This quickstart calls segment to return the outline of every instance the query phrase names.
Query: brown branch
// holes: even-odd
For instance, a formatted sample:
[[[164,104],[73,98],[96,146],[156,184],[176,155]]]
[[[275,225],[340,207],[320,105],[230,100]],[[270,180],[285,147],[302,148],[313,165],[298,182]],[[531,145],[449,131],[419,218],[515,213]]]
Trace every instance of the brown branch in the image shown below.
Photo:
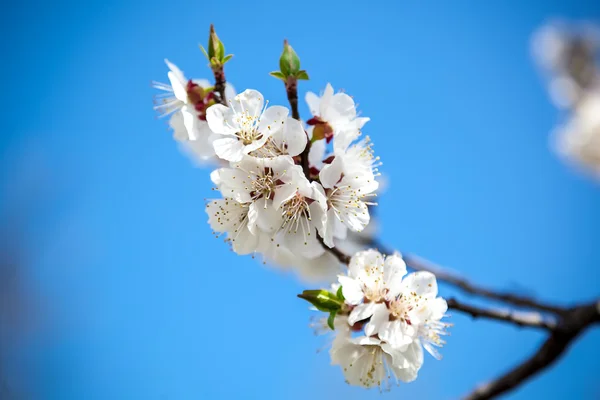
[[[482,287],[474,284],[465,279],[451,273],[443,268],[417,256],[407,254],[403,254],[403,258],[408,266],[414,270],[427,271],[434,273],[437,279],[455,286],[464,292],[499,301],[521,307],[529,308],[557,314],[561,314],[565,312],[565,308],[555,306],[542,303],[532,298],[504,292],[500,292]]]
[[[505,393],[521,385],[529,379],[547,368],[560,358],[578,336],[593,324],[600,323],[600,302],[596,302],[575,307],[568,310],[545,342],[533,356],[523,362],[507,373],[497,379],[477,388],[471,393],[464,397],[464,400],[486,400]]]
[[[537,312],[520,312],[512,310],[492,309],[484,309],[461,302],[451,297],[447,302],[449,308],[458,311],[468,314],[474,318],[485,318],[513,324],[521,327],[542,328],[540,329],[553,330],[556,326],[556,322]]]
[[[225,94],[226,82],[223,65],[213,69],[214,76],[215,80],[214,90],[218,95],[218,102],[221,104],[226,105],[227,100]]]
[[[292,113],[292,118],[300,121],[300,117],[298,107],[297,79],[297,78],[291,75],[286,78],[285,85],[288,101],[290,105]],[[310,176],[309,155],[311,144],[310,140],[308,138],[307,143],[305,148],[300,156],[300,163],[302,167],[304,174],[309,181],[312,180]]]

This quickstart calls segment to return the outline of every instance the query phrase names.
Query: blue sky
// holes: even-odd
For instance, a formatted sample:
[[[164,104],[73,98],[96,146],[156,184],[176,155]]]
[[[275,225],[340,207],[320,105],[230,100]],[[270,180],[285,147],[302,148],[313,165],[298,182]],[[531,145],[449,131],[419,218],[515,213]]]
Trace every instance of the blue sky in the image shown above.
[[[3,204],[18,187],[19,177],[35,175],[47,192],[31,202],[37,210],[27,232],[31,279],[55,324],[52,336],[29,346],[29,367],[14,364],[37,397],[49,399],[268,399],[381,398],[379,393],[345,386],[340,370],[330,366],[327,354],[315,354],[325,340],[314,336],[307,325],[311,312],[294,296],[306,286],[291,276],[265,267],[249,257],[234,256],[221,241],[212,237],[203,208],[203,198],[213,196],[207,170],[195,168],[177,149],[164,121],[154,118],[150,80],[166,81],[165,56],[180,66],[190,77],[210,77],[197,44],[205,42],[211,21],[234,58],[227,66],[227,76],[237,89],[257,88],[274,104],[286,104],[284,87],[267,73],[275,69],[284,37],[294,46],[312,79],[300,85],[301,98],[306,90],[320,92],[328,81],[355,97],[364,115],[372,118],[363,130],[372,137],[390,185],[380,202],[383,241],[400,250],[414,252],[451,267],[482,284],[533,295],[562,304],[598,296],[600,186],[562,164],[549,150],[548,133],[561,117],[550,103],[529,53],[530,34],[550,17],[600,20],[600,7],[596,1],[372,1],[354,5],[343,1],[267,2],[197,2],[177,1],[17,2],[1,12],[4,133],[1,137]],[[540,333],[452,315],[453,328],[441,362],[428,357],[417,381],[382,396],[400,398],[453,399],[502,372],[535,350],[544,338]],[[596,371],[600,368],[599,330],[586,333],[561,362],[506,398],[597,398],[600,394]],[[451,289],[442,287],[442,295],[454,295]]]

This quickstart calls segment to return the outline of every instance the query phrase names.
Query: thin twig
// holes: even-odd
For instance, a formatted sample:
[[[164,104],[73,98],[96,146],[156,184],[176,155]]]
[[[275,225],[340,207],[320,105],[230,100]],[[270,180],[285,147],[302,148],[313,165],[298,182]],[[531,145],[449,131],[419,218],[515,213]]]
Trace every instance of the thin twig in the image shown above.
[[[423,258],[406,253],[401,254],[408,267],[418,271],[428,271],[435,274],[437,280],[442,281],[454,286],[467,293],[499,301],[521,307],[535,309],[560,315],[568,309],[562,307],[546,304],[529,297],[494,290],[485,288],[470,282],[466,279],[450,272],[446,269]],[[364,240],[365,245],[376,249],[385,254],[393,254],[394,252],[374,239]],[[349,258],[342,253],[340,254],[334,254],[343,264]]]
[[[297,79],[297,78],[291,75],[286,78],[285,85],[288,101],[290,105],[292,113],[292,118],[300,121],[300,117],[298,107]],[[311,146],[310,140],[307,140],[306,147],[300,155],[300,163],[302,167],[304,174],[309,181],[311,181],[309,161],[309,154]]]
[[[414,255],[407,254],[403,254],[403,258],[408,266],[414,270],[427,271],[434,273],[437,279],[455,286],[467,293],[511,304],[516,306],[540,310],[557,314],[561,314],[565,312],[565,308],[555,306],[542,303],[534,299],[510,293],[496,291],[476,285],[463,278],[449,272],[445,269],[422,258]]]
[[[227,101],[225,93],[226,83],[225,75],[223,66],[213,68],[213,72],[215,80],[214,91],[218,93],[218,100],[220,104],[227,105],[226,103]]]
[[[568,348],[571,344],[581,333],[594,324],[600,323],[600,302],[596,301],[592,303],[570,308],[548,338],[533,356],[518,365],[513,369],[499,378],[479,387],[465,397],[464,400],[487,400],[507,392],[519,386],[554,363]]]
[[[511,310],[493,309],[487,309],[481,308],[467,304],[453,298],[449,298],[447,302],[449,308],[458,311],[471,315],[474,318],[485,318],[510,323],[521,327],[542,328],[540,329],[553,330],[556,326],[556,322],[537,312],[524,312]]]

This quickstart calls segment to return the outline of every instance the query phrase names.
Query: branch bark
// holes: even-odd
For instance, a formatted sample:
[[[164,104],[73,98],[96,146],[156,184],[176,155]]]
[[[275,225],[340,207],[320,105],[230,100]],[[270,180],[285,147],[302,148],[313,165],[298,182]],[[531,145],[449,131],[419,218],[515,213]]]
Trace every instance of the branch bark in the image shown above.
[[[458,311],[468,314],[474,318],[485,318],[513,324],[522,327],[538,328],[552,331],[556,326],[556,322],[537,312],[523,312],[511,310],[493,309],[487,309],[474,306],[461,302],[451,297],[447,302],[449,308]]]
[[[463,278],[449,272],[443,268],[424,259],[410,254],[403,254],[403,258],[408,266],[414,270],[427,271],[434,273],[438,279],[454,286],[467,293],[499,301],[521,307],[535,309],[560,315],[566,311],[564,308],[542,303],[532,298],[509,293],[501,292],[485,288],[474,284]]]
[[[476,389],[471,393],[464,397],[464,400],[483,400],[490,399],[507,392],[521,385],[529,379],[549,367],[562,356],[576,338],[589,327],[600,322],[600,302],[595,302],[571,308],[564,316],[548,338],[534,355],[500,377]]]
[[[213,68],[213,72],[215,80],[214,91],[218,94],[218,98],[219,96],[218,102],[223,105],[227,105],[227,101],[225,93],[226,83],[224,68],[221,64],[221,66]]]

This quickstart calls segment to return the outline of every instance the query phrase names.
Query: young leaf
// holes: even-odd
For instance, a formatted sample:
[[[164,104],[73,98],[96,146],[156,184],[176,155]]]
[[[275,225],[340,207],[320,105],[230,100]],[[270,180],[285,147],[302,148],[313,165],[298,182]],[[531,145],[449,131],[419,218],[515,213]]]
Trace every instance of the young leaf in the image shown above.
[[[283,74],[282,72],[278,71],[272,71],[274,72],[270,72],[269,74],[274,77],[280,79],[284,81],[286,80],[286,78]]]
[[[200,49],[204,55],[207,59],[208,60],[210,61],[210,58],[205,48],[201,45],[199,45]]]
[[[309,77],[306,71],[305,70],[301,70],[296,74],[296,78],[299,80],[309,80]]]
[[[338,311],[332,311],[329,315],[327,322],[328,326],[333,330],[335,330],[334,322],[337,312]]]
[[[341,285],[338,289],[336,294],[337,298],[343,301],[345,300],[345,298],[343,294],[343,290]]]
[[[302,293],[297,296],[309,302],[314,305],[317,309],[321,311],[326,312],[338,311],[341,307],[343,303],[332,293],[325,290],[306,290]]]
[[[223,59],[222,65],[223,64],[224,64],[230,60],[233,56],[233,54],[230,54],[226,56]]]

